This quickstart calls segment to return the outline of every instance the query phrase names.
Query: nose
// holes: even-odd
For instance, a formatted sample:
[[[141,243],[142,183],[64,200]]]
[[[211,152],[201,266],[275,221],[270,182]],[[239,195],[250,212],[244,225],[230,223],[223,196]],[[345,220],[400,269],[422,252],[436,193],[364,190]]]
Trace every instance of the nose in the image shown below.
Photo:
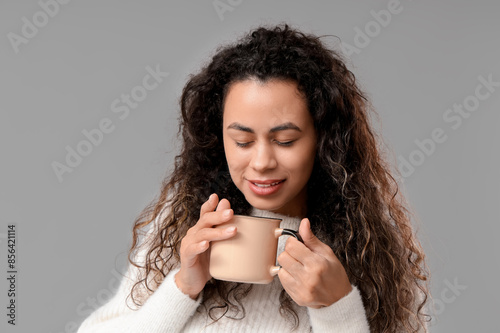
[[[250,163],[250,167],[259,172],[263,172],[263,171],[276,168],[278,164],[276,158],[274,150],[270,144],[266,143],[261,143],[253,146],[252,157]]]

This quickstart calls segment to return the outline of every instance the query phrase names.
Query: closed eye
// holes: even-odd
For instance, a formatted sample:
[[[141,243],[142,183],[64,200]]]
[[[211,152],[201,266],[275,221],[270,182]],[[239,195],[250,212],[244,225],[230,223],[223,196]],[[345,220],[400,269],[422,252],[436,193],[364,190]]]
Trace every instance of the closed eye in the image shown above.
[[[276,143],[280,146],[282,146],[287,147],[292,145],[295,140],[287,141],[281,141],[275,140]]]
[[[235,141],[236,146],[241,147],[246,147],[251,143],[253,142],[241,142]]]
[[[280,146],[284,147],[288,147],[292,145],[296,140],[284,141],[282,141],[274,140],[275,143]],[[244,142],[235,141],[236,146],[241,148],[248,147],[254,141]]]

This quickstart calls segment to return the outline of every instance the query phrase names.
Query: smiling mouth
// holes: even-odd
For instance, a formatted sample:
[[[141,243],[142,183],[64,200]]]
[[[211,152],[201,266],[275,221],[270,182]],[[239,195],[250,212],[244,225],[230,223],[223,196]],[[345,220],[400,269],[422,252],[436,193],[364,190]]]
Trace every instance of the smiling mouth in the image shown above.
[[[253,193],[259,196],[265,196],[272,195],[278,193],[283,186],[283,184],[287,179],[277,179],[257,180],[253,180],[247,179],[249,188]]]
[[[253,182],[251,183],[258,187],[262,188],[266,188],[277,185],[285,181],[283,180],[279,181],[277,181],[272,183],[266,184]]]
[[[271,180],[261,180],[263,181],[255,180],[247,180],[251,183],[256,186],[260,188],[267,188],[278,185],[284,182],[286,179],[277,180],[273,179]]]

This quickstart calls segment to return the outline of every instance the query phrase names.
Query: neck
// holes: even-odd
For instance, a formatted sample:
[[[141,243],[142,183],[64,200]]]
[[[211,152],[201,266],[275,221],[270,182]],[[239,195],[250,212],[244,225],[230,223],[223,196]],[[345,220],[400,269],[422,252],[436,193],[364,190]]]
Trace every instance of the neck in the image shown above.
[[[274,212],[274,213],[288,216],[292,217],[305,218],[307,213],[307,210],[305,206],[303,207],[298,206],[296,207],[292,207],[288,209],[279,209],[275,211]]]

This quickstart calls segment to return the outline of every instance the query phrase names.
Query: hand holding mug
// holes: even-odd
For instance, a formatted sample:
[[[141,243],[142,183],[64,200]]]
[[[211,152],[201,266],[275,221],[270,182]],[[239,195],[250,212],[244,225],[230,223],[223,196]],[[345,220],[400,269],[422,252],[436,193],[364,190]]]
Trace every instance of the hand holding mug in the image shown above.
[[[219,228],[213,228],[213,227],[228,221],[233,217],[233,212],[227,199],[219,200],[216,194],[212,194],[206,202],[201,206],[200,213],[200,217],[197,223],[188,230],[181,242],[180,253],[180,262],[181,266],[180,270],[175,277],[175,281],[179,289],[193,299],[196,299],[211,276],[209,272],[209,250],[210,242],[217,240],[223,240],[233,237],[236,233],[235,227]]]
[[[282,267],[278,274],[281,282],[284,288],[290,296],[298,305],[314,308],[318,308],[331,305],[349,293],[352,289],[350,282],[344,268],[329,246],[321,242],[312,232],[310,228],[310,223],[308,219],[303,219],[298,230],[303,239],[303,243],[291,238],[288,239],[284,251],[278,256],[278,262]]]

